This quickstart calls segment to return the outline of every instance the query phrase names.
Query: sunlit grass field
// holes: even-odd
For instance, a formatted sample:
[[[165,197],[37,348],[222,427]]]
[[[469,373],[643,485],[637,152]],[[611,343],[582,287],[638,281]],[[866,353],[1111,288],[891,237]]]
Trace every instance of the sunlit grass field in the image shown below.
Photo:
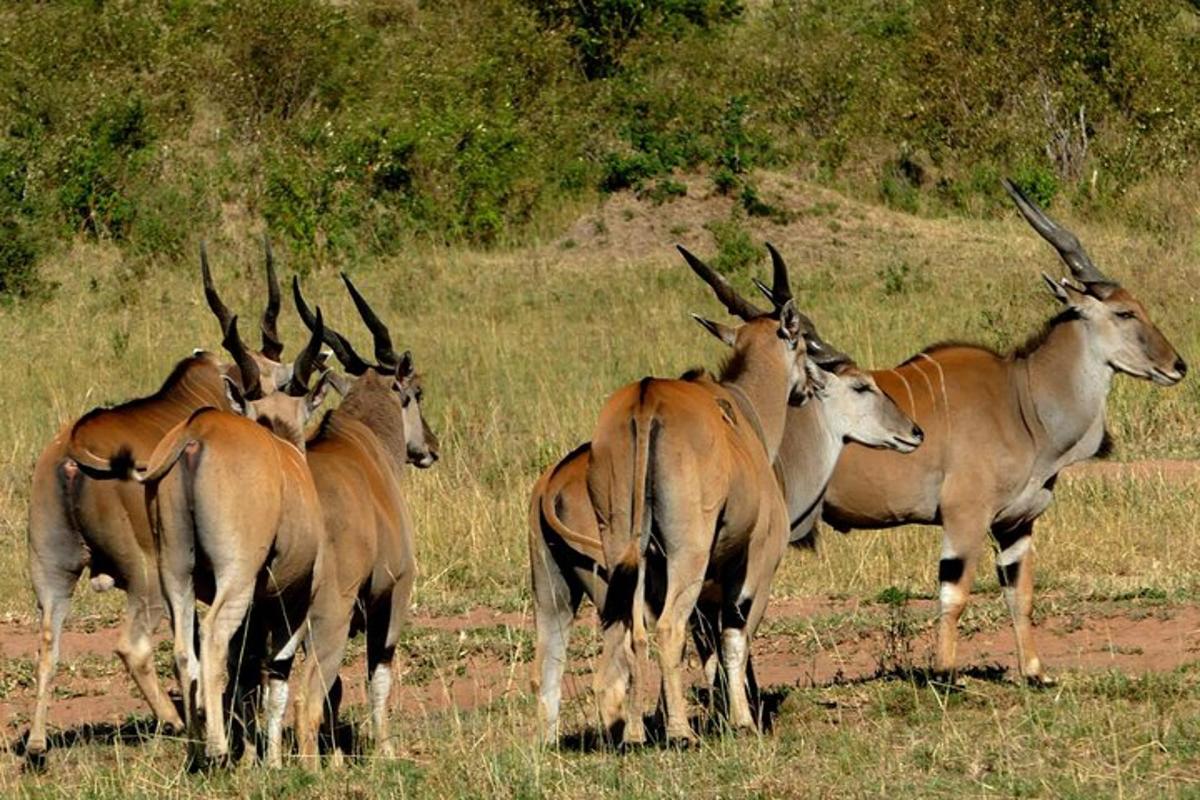
[[[49,776],[18,779],[12,769],[0,769],[0,789],[36,796],[322,796],[622,796],[939,795],[1157,796],[1185,790],[1200,760],[1198,672],[1189,669],[1139,679],[1067,673],[1058,689],[1037,693],[1008,683],[970,683],[950,697],[932,687],[896,681],[788,693],[773,733],[762,738],[714,737],[697,754],[653,751],[629,755],[540,751],[531,744],[535,708],[523,693],[488,709],[399,721],[403,761],[354,765],[344,776],[265,775],[255,768],[201,778],[180,773],[182,746],[161,740],[137,747],[107,743],[54,754]],[[425,376],[425,414],[443,443],[437,466],[406,478],[417,524],[420,572],[414,602],[425,613],[449,613],[480,605],[518,612],[528,607],[525,518],[528,488],[542,469],[586,438],[606,394],[646,374],[674,375],[693,365],[717,365],[720,346],[688,318],[691,310],[721,319],[717,304],[670,247],[678,239],[706,258],[717,251],[700,218],[673,225],[674,234],[622,238],[622,231],[671,208],[638,205],[605,223],[607,209],[592,209],[594,240],[556,239],[515,251],[417,250],[390,261],[355,265],[351,273]],[[787,227],[755,222],[753,236],[775,242],[789,260],[796,296],[827,338],[871,366],[891,366],[925,346],[946,339],[976,341],[1003,350],[1033,334],[1056,309],[1037,272],[1061,273],[1055,253],[1019,221],[914,219],[822,192],[820,210]],[[0,309],[7,355],[0,402],[0,616],[29,622],[34,610],[26,563],[25,518],[32,464],[57,427],[90,407],[152,392],[174,363],[195,347],[218,348],[219,327],[204,305],[196,263],[133,276],[103,247],[79,245],[47,268],[61,287],[47,304]],[[1177,601],[1200,596],[1200,508],[1194,484],[1152,479],[1065,480],[1036,532],[1038,587],[1071,598],[1108,598],[1148,589]],[[775,595],[868,598],[891,586],[917,596],[934,593],[938,533],[916,528],[845,536],[824,530],[817,553],[790,553],[775,583]],[[1196,254],[1181,246],[1169,250],[1118,229],[1078,229],[1096,263],[1126,284],[1186,358],[1200,354],[1200,329],[1195,316]],[[1200,383],[1191,378],[1168,390],[1122,376],[1110,397],[1109,420],[1120,460],[1200,455]],[[261,255],[249,231],[213,237],[208,249],[225,302],[248,320],[262,311]],[[369,352],[369,340],[334,273],[305,275],[306,296],[322,305],[328,322]],[[115,622],[122,599],[79,589],[73,614]],[[280,323],[291,356],[304,340],[289,299]],[[980,571],[979,603],[996,604],[989,563]],[[766,250],[758,265],[733,276],[749,294],[749,274],[767,276]]]

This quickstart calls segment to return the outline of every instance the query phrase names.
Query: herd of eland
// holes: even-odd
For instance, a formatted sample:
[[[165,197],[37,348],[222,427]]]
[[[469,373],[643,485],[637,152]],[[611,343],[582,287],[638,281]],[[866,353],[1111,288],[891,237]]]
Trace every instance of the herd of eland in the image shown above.
[[[682,665],[690,639],[731,728],[759,728],[751,645],[767,607],[772,578],[789,545],[812,544],[820,519],[839,531],[921,524],[942,526],[936,669],[953,678],[958,627],[978,561],[991,540],[1000,585],[1014,622],[1019,673],[1031,683],[1047,680],[1033,640],[1033,525],[1050,504],[1058,473],[1106,448],[1105,406],[1118,372],[1169,386],[1185,378],[1186,365],[1130,292],[1095,266],[1079,242],[1009,182],[1004,183],[1022,215],[1060,255],[1071,274],[1045,282],[1062,309],[1023,345],[1003,354],[973,344],[935,343],[893,369],[868,370],[823,338],[793,297],[785,260],[771,245],[772,284],[756,281],[766,307],[742,296],[724,277],[682,247],[679,252],[737,323],[695,319],[730,350],[717,373],[694,369],[675,379],[648,377],[618,389],[603,403],[590,439],[539,476],[529,505],[529,544],[536,645],[533,673],[542,739],[556,742],[570,630],[585,595],[599,611],[603,646],[592,680],[597,717],[610,741],[623,746],[645,742],[650,630],[656,644],[667,741],[693,743]],[[350,637],[365,634],[371,739],[379,755],[390,755],[389,711],[395,654],[411,603],[417,538],[404,490],[406,466],[429,468],[439,459],[438,441],[422,414],[423,387],[411,353],[396,351],[389,328],[346,275],[344,285],[373,342],[373,358],[366,358],[292,287],[309,340],[289,363],[277,330],[282,295],[271,251],[266,245],[267,300],[256,351],[241,338],[237,317],[222,302],[201,247],[202,284],[230,361],[199,350],[178,363],[155,394],[88,412],[62,428],[41,453],[33,474],[29,519],[30,569],[40,623],[36,702],[24,751],[31,766],[46,763],[49,702],[69,600],[85,568],[93,590],[124,590],[127,603],[116,650],[163,729],[187,738],[189,765],[220,764],[261,748],[268,766],[283,764],[291,666],[300,657],[294,704],[295,754],[306,767],[320,765],[319,734],[338,725],[342,664]],[[182,712],[158,683],[153,662],[152,634],[169,619]],[[331,390],[342,401],[309,426]]]

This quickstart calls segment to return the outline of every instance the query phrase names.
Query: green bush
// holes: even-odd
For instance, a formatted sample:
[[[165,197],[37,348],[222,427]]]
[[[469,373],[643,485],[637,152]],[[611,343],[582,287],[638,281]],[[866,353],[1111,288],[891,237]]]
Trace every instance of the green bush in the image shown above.
[[[152,140],[144,104],[139,97],[134,96],[100,108],[88,125],[85,133],[68,139],[65,154],[60,168],[63,179],[58,192],[59,208],[70,228],[98,237],[108,237],[118,240],[126,239],[134,219],[136,206],[129,189],[147,163],[146,150]]]
[[[1192,184],[1200,162],[1200,12],[1179,0],[957,3],[950,0],[784,0],[746,6],[733,0],[470,0],[449,4],[306,0],[144,3],[107,0],[99,14],[95,3],[20,4],[5,12],[0,54],[0,207],[7,286],[26,285],[40,257],[75,235],[109,239],[137,261],[177,261],[229,203],[239,203],[280,231],[305,268],[398,250],[415,237],[496,246],[514,243],[592,193],[632,190],[660,203],[680,194],[680,173],[701,171],[748,216],[788,221],[755,187],[754,169],[782,167],[911,213],[1008,213],[1000,178],[1010,175],[1040,203],[1074,203],[1082,213],[1113,214],[1174,244],[1194,235]],[[728,266],[743,261],[730,233]]]

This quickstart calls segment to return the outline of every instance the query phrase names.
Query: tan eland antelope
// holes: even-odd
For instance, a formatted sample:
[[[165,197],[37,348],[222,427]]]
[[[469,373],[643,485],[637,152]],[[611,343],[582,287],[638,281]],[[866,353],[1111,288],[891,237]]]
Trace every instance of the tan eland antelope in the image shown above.
[[[534,486],[529,511],[529,536],[536,635],[533,674],[544,738],[555,741],[570,628],[584,595],[598,608],[604,608],[607,578],[602,547],[593,510],[585,486],[590,444],[584,444],[543,473]],[[788,406],[783,440],[774,465],[789,509],[793,542],[809,538],[822,496],[841,451],[848,441],[910,453],[921,441],[923,434],[848,355],[824,341],[808,318],[801,314],[809,360],[822,370],[819,388],[814,389],[813,402]],[[680,248],[689,265],[712,289],[720,302],[733,314],[748,322],[766,313],[741,296],[723,277],[690,253]],[[700,609],[701,624],[692,628],[710,687],[716,683],[718,608]],[[790,297],[786,267],[777,250],[768,244],[774,268],[773,297]],[[752,684],[752,667],[748,666],[748,683]]]
[[[1105,406],[1113,378],[1119,372],[1171,386],[1185,377],[1186,365],[1132,294],[1096,267],[1075,236],[1052,221],[1011,182],[1004,183],[1025,219],[1057,250],[1075,280],[1043,278],[1063,310],[1025,344],[1004,355],[973,345],[948,344],[931,346],[894,369],[873,371],[874,380],[926,431],[926,442],[915,455],[902,458],[887,452],[849,446],[841,456],[824,499],[823,518],[838,530],[884,528],[913,523],[942,525],[943,539],[939,568],[940,610],[937,669],[951,674],[956,666],[957,623],[967,602],[975,568],[990,533],[997,547],[997,573],[1014,622],[1020,672],[1033,683],[1043,681],[1043,666],[1036,653],[1032,632],[1033,571],[1031,538],[1035,521],[1049,506],[1057,475],[1064,467],[1096,455],[1106,444]]]
[[[145,500],[156,537],[163,592],[172,623],[176,672],[183,691],[187,727],[192,737],[191,763],[198,763],[199,707],[204,706],[205,756],[220,763],[229,756],[224,702],[227,666],[238,683],[232,693],[234,706],[245,713],[244,700],[257,688],[259,671],[266,663],[269,682],[264,704],[268,723],[268,764],[280,765],[282,719],[287,697],[287,677],[314,591],[320,585],[323,555],[332,545],[326,539],[316,490],[304,459],[305,425],[325,395],[330,379],[324,374],[310,390],[307,385],[319,357],[322,336],[320,312],[309,343],[296,358],[287,387],[266,395],[255,363],[240,342],[236,316],[230,320],[224,345],[233,353],[242,374],[242,387],[225,377],[232,413],[211,407],[200,409],[169,432],[154,449],[145,471],[135,476],[145,487]],[[201,625],[198,659],[194,626],[197,599],[211,606]],[[244,652],[230,653],[230,641],[241,628]]]
[[[611,581],[602,615],[606,627],[604,653],[595,676],[602,723],[611,736],[622,735],[625,744],[644,741],[639,699],[644,682],[645,614],[657,616],[656,635],[663,678],[668,738],[681,742],[693,741],[683,690],[681,664],[688,622],[699,602],[719,604],[722,614],[722,658],[730,684],[730,721],[739,728],[755,727],[744,686],[749,642],[766,607],[770,582],[788,540],[787,510],[771,467],[782,439],[788,403],[803,396],[814,377],[806,360],[801,318],[789,296],[775,313],[758,317],[735,328],[697,317],[703,326],[734,350],[717,381],[704,374],[677,380],[647,378],[616,391],[603,406],[592,440],[586,480]],[[633,714],[625,706],[629,695],[633,697]]]
[[[236,368],[222,363],[211,353],[199,352],[179,362],[156,393],[114,407],[96,408],[61,429],[42,452],[33,472],[29,517],[28,538],[30,572],[38,607],[40,629],[35,710],[25,750],[31,765],[43,765],[47,746],[46,726],[51,684],[57,665],[61,633],[76,583],[85,567],[90,569],[92,588],[101,592],[115,587],[126,591],[126,612],[115,649],[159,721],[169,730],[183,727],[179,714],[159,685],[152,662],[152,635],[164,613],[154,547],[140,485],[118,477],[125,471],[111,459],[122,447],[132,460],[143,464],[165,433],[199,407],[228,408],[222,377],[237,374]],[[275,331],[279,291],[268,246],[267,271],[269,299],[262,318],[263,348],[252,356],[261,370],[284,382],[291,374],[276,361],[282,349]],[[203,246],[200,261],[206,297],[224,330],[230,314],[215,291]]]
[[[413,522],[404,494],[402,479],[406,463],[429,468],[439,457],[438,441],[422,415],[423,387],[409,351],[397,356],[387,328],[347,276],[342,277],[362,319],[374,336],[375,363],[361,358],[345,338],[326,326],[324,337],[352,378],[339,409],[327,412],[317,432],[308,440],[306,456],[321,502],[327,534],[337,543],[324,575],[331,591],[318,592],[309,613],[309,631],[296,708],[296,728],[299,753],[309,767],[317,766],[317,731],[324,710],[328,729],[336,727],[340,689],[338,674],[349,636],[365,631],[372,735],[378,754],[390,756],[389,715],[394,655],[400,633],[407,620],[416,570]],[[295,303],[307,326],[316,322],[301,294],[298,280],[293,281]]]

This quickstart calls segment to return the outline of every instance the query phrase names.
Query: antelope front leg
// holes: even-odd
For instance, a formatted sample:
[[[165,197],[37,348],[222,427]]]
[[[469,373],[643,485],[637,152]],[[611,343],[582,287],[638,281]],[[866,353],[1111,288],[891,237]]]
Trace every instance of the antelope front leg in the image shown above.
[[[1033,551],[1031,539],[1033,525],[1031,521],[1012,532],[996,534],[995,538],[1000,549],[996,561],[997,576],[1012,618],[1016,639],[1019,666],[1022,676],[1032,683],[1046,683],[1041,662],[1037,655],[1033,637],[1032,611],[1033,601]]]
[[[940,608],[938,630],[937,671],[953,680],[957,669],[956,658],[959,620],[968,602],[978,557],[987,529],[985,523],[975,514],[946,515],[944,519],[943,547],[938,571]]]

